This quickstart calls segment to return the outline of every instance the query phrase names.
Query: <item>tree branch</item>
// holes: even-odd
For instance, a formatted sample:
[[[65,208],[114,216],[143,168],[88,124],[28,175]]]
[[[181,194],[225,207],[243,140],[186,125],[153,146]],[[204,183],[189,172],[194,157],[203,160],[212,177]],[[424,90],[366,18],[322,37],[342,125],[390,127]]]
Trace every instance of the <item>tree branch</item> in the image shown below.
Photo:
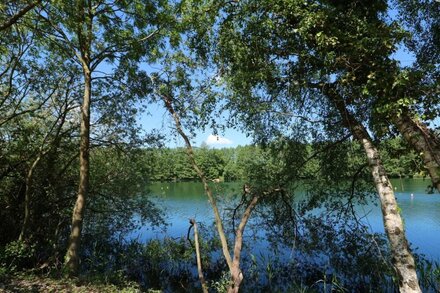
[[[10,27],[16,23],[17,23],[19,19],[25,15],[25,14],[36,6],[41,3],[41,0],[37,0],[37,1],[31,3],[26,6],[22,9],[20,10],[14,15],[10,18],[4,23],[0,25],[0,31],[2,31]]]
[[[208,184],[208,181],[202,171],[199,167],[196,161],[192,146],[188,137],[183,130],[182,127],[179,116],[175,111],[173,106],[171,98],[163,95],[159,95],[163,101],[166,108],[173,118],[175,123],[176,128],[179,134],[185,142],[188,157],[194,169],[203,183],[205,191],[207,195],[212,207],[214,212],[215,220],[216,225],[221,242],[224,257],[230,270],[232,271],[232,259],[230,254],[228,245],[221,218],[216,202],[211,189]]]

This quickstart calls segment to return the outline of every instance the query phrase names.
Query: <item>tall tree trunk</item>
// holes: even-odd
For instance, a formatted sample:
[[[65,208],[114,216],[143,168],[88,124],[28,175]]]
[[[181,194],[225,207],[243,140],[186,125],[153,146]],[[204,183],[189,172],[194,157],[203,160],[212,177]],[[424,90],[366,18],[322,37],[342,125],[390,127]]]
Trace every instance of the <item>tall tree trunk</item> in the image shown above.
[[[33,172],[36,167],[41,159],[41,158],[43,154],[39,153],[37,157],[32,164],[27,173],[25,181],[25,192],[24,211],[24,215],[23,222],[21,230],[19,237],[19,241],[21,241],[25,240],[30,220],[30,210],[31,192],[31,188],[33,176]]]
[[[393,122],[405,139],[417,152],[421,154],[424,164],[431,178],[434,187],[440,192],[440,141],[430,129],[423,123],[416,118],[411,117],[410,113],[404,112],[400,115],[395,115],[393,118]]]
[[[88,196],[89,186],[89,156],[90,134],[90,114],[91,92],[91,72],[88,65],[83,65],[84,75],[84,92],[83,103],[81,109],[80,147],[80,173],[78,193],[76,202],[73,211],[71,231],[68,248],[65,259],[65,268],[68,275],[74,276],[78,274],[79,270],[79,252],[83,221],[85,211],[86,201]]]
[[[380,159],[379,153],[373,143],[369,134],[363,125],[349,112],[344,103],[343,98],[338,95],[334,89],[326,89],[327,96],[337,109],[346,126],[351,132],[355,139],[359,141],[363,147],[366,154],[373,179],[379,195],[385,230],[387,236],[390,244],[393,264],[399,279],[399,289],[401,293],[414,292],[421,292],[419,285],[414,258],[409,248],[404,229],[403,223],[391,183],[388,178],[385,170]]]
[[[243,239],[244,229],[250,217],[251,213],[257,204],[259,199],[259,195],[254,195],[251,200],[243,214],[241,221],[236,231],[236,235],[234,249],[234,255],[233,259],[231,272],[232,278],[232,284],[228,289],[228,293],[237,293],[244,278],[240,267],[240,263],[242,247]]]

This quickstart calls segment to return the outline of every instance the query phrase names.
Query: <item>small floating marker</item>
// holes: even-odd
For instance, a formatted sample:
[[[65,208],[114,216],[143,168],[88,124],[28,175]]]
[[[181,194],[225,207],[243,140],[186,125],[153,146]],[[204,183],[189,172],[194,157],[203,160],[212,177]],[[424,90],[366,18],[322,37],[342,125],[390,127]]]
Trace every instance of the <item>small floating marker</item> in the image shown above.
[[[415,194],[411,193],[411,197],[414,197],[414,195]]]

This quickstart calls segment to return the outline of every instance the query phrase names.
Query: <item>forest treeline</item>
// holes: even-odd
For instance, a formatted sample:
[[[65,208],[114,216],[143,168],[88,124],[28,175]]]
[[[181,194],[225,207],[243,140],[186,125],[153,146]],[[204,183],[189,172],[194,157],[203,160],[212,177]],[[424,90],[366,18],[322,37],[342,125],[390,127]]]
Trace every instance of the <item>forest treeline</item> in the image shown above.
[[[209,180],[219,179],[223,181],[244,181],[249,180],[249,170],[255,161],[260,161],[268,164],[272,159],[272,152],[277,150],[271,150],[270,146],[262,147],[251,145],[232,148],[210,148],[206,145],[194,148],[195,158]],[[199,180],[198,176],[188,160],[185,148],[156,148],[141,151],[147,163],[150,181],[178,181]],[[395,178],[427,177],[427,172],[419,156],[407,146],[402,138],[393,138],[381,141],[381,156],[384,161],[384,166],[390,177]],[[315,153],[323,146],[317,147],[309,144],[303,146],[305,153],[303,165],[299,170],[298,178],[307,179],[312,179],[322,174],[319,157]],[[353,165],[363,158],[361,153],[354,158],[347,155],[348,164]],[[345,142],[351,148],[355,148],[359,153],[360,146],[355,142]],[[351,178],[348,173],[347,179]]]

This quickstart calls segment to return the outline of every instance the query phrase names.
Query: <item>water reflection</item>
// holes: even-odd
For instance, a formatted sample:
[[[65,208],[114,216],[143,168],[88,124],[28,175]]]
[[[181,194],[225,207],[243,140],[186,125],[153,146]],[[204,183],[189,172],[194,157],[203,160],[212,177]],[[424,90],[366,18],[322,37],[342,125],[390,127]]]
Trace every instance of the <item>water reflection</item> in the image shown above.
[[[418,253],[422,253],[434,260],[440,260],[440,225],[440,194],[426,194],[427,185],[431,184],[429,180],[415,179],[392,180],[398,202],[401,207],[408,239]],[[188,228],[188,218],[194,218],[201,222],[209,224],[213,222],[213,215],[208,201],[201,184],[192,182],[183,182],[179,183],[153,183],[150,188],[152,193],[157,196],[156,202],[166,210],[170,225],[166,232],[158,231],[151,231],[146,228],[140,231],[140,239],[147,240],[152,238],[175,237],[185,236]],[[373,200],[370,204],[356,207],[356,212],[360,217],[365,216],[362,220],[373,232],[383,233],[382,215],[377,200]],[[219,198],[220,203],[225,199],[241,192],[241,183],[224,183],[212,185]]]

